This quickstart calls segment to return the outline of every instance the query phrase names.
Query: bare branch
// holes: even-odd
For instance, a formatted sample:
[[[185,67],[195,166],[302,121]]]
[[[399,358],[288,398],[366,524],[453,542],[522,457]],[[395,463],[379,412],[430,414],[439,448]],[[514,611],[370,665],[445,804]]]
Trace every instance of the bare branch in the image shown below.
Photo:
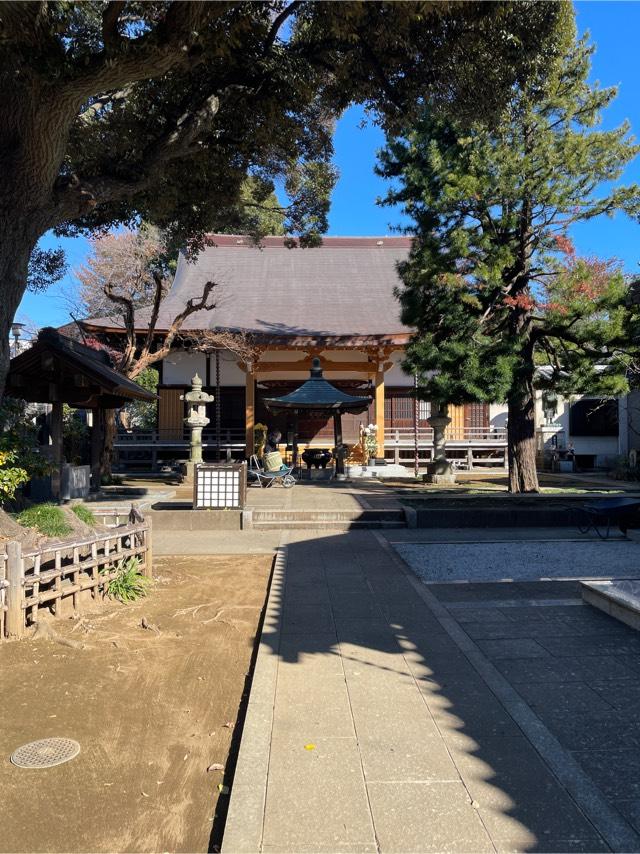
[[[122,308],[122,312],[126,333],[126,345],[120,362],[119,369],[125,373],[127,373],[134,359],[136,347],[135,320],[135,312],[133,299],[114,292],[112,281],[107,281],[104,285],[103,290],[106,297],[113,303],[118,305]]]
[[[188,333],[182,336],[183,340],[195,351],[209,353],[219,350],[228,350],[238,357],[244,363],[255,361],[255,356],[259,349],[253,338],[245,332],[222,329],[218,330],[200,330]]]
[[[197,300],[192,298],[188,300],[183,310],[175,316],[165,336],[161,347],[138,358],[132,368],[127,375],[131,378],[138,376],[144,369],[166,357],[170,352],[175,341],[181,330],[183,324],[190,315],[200,311],[212,311],[216,306],[216,302],[208,303],[209,296],[218,284],[212,281],[207,281],[204,286],[201,296]]]
[[[157,271],[153,271],[152,274],[155,285],[155,289],[151,313],[146,338],[142,350],[143,355],[148,353],[151,348],[155,331],[160,308],[162,300],[165,294],[165,283],[163,278]]]

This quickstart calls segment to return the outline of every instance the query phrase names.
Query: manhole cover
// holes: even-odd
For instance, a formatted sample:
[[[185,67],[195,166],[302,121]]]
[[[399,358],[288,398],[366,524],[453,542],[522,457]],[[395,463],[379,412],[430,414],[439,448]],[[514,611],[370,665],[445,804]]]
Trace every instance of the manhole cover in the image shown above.
[[[59,765],[76,757],[80,751],[80,745],[75,740],[64,738],[47,738],[28,743],[16,749],[10,757],[11,762],[15,765],[22,768],[33,768],[40,769]]]

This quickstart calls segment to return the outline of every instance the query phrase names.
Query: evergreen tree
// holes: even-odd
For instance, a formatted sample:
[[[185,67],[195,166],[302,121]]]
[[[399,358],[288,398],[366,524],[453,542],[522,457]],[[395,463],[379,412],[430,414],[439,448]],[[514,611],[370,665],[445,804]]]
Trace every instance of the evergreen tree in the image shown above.
[[[547,76],[516,88],[499,124],[490,130],[477,124],[466,127],[425,112],[420,122],[389,142],[381,157],[379,173],[395,182],[384,203],[400,203],[415,225],[405,230],[416,235],[408,260],[400,265],[402,317],[417,332],[407,352],[407,367],[421,376],[420,397],[440,402],[501,401],[508,403],[509,486],[512,492],[537,491],[534,424],[534,384],[579,392],[623,393],[627,387],[626,372],[635,337],[636,317],[619,267],[612,263],[577,258],[567,234],[574,223],[622,210],[635,217],[640,210],[640,187],[612,185],[639,150],[626,123],[611,132],[598,129],[601,112],[614,98],[617,90],[587,83],[593,49],[585,38],[572,42],[564,58]],[[536,363],[550,364],[542,377],[536,376]]]

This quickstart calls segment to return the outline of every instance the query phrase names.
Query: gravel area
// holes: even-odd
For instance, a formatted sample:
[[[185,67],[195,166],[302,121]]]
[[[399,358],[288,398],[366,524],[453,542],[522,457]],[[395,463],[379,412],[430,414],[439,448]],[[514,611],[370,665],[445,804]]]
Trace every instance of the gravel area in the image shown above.
[[[531,581],[549,579],[593,578],[635,578],[640,576],[640,549],[638,543],[624,540],[598,541],[557,541],[551,542],[523,540],[517,542],[445,543],[394,543],[394,548],[424,583],[455,581],[489,582],[494,581]]]

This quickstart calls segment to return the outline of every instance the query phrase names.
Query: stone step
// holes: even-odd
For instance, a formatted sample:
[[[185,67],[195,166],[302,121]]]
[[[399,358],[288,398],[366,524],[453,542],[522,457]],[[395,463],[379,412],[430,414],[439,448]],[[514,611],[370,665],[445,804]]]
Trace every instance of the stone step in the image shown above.
[[[610,581],[581,582],[582,597],[585,602],[619,620],[636,630],[640,630],[640,581],[631,579],[618,579]]]

